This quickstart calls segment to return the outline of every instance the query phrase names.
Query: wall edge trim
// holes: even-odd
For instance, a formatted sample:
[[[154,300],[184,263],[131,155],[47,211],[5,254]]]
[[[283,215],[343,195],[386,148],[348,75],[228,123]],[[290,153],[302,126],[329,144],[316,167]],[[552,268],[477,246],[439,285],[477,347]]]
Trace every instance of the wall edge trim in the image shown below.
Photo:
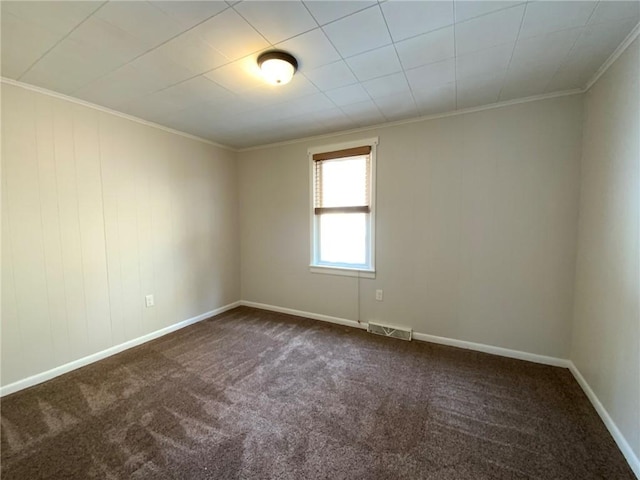
[[[317,320],[362,329],[367,329],[367,323],[359,323],[355,320],[351,320],[327,315],[293,309],[289,308],[249,301],[241,300],[239,305],[265,310],[297,316]]]
[[[75,104],[109,114],[170,133],[211,145],[216,147],[235,152],[238,150],[236,148],[214,142],[210,140],[178,130],[131,115],[77,98],[40,87],[5,77],[0,77],[0,83],[2,83],[56,98],[68,101]]]
[[[417,332],[413,331],[413,337],[417,340],[482,352],[505,357],[529,361],[536,363],[567,368],[569,368],[569,360],[499,347],[455,339],[446,337],[441,337]],[[245,306],[282,313],[289,314],[322,321],[363,329],[367,329],[367,322],[358,323],[357,321],[283,307],[249,301],[241,300],[240,305]]]
[[[584,90],[586,93],[615,62],[626,50],[640,34],[640,21],[622,42],[599,68],[586,84]]]
[[[569,366],[568,360],[560,358],[511,349],[485,344],[426,334],[414,332],[413,337],[418,340],[444,345],[496,355],[504,357],[522,360],[540,364],[565,368]]]
[[[640,460],[633,450],[628,442],[591,387],[573,362],[569,359],[569,369],[580,386],[588,398],[615,441],[618,447],[627,461],[630,467],[637,477],[640,478]]]
[[[39,384],[69,372],[96,362],[160,337],[232,309],[240,305],[239,300],[215,309],[177,323],[103,350],[40,373],[28,377],[0,387],[0,397],[2,397]]]
[[[0,76],[0,83],[14,86],[71,102],[86,107],[167,132],[237,153],[246,152],[267,148],[272,148],[305,142],[324,139],[338,136],[354,134],[378,129],[398,126],[449,117],[473,113],[520,104],[585,93],[588,88],[578,88],[513,99],[480,106],[457,110],[452,110],[436,114],[416,117],[334,132],[292,139],[279,142],[258,145],[242,148],[237,148],[219,143],[137,117],[67,95],[5,77]]]

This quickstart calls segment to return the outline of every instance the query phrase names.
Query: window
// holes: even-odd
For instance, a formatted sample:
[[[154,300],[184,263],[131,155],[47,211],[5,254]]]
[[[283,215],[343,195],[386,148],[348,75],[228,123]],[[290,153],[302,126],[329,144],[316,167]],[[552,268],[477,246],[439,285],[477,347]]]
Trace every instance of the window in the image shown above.
[[[346,275],[373,276],[374,272],[375,176],[375,149],[378,142],[376,138],[358,142],[310,149],[312,204],[312,237],[311,268],[312,272],[333,273]]]

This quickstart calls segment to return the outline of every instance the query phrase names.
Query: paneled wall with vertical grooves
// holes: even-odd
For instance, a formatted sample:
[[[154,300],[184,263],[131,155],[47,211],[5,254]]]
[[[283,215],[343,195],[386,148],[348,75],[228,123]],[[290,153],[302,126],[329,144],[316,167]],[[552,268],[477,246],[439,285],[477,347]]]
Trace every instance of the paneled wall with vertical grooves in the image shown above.
[[[239,300],[239,259],[237,215],[237,168],[233,152],[70,102],[14,86],[2,84],[2,269],[1,380],[3,386]],[[144,298],[148,294],[154,294],[156,307],[145,308]]]

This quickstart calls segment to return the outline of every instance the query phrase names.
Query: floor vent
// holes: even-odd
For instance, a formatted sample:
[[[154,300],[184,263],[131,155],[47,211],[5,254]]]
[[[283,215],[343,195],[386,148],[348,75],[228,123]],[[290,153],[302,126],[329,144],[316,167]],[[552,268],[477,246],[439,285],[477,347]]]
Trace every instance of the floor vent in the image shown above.
[[[369,322],[368,325],[367,331],[375,334],[410,341],[412,338],[412,329],[401,327],[392,326],[373,323]]]

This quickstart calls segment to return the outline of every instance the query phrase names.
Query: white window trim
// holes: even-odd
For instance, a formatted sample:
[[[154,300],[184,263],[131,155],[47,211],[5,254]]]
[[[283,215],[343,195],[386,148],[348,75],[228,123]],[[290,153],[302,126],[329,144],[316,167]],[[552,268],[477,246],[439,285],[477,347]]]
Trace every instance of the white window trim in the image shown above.
[[[376,198],[376,165],[377,147],[379,140],[378,136],[370,138],[334,144],[311,147],[308,149],[309,171],[310,201],[309,205],[310,219],[310,249],[311,259],[309,268],[311,273],[316,273],[365,278],[375,278],[375,238]],[[328,265],[317,262],[318,254],[317,248],[318,244],[317,239],[316,216],[314,212],[314,166],[313,155],[315,154],[352,148],[370,145],[371,149],[370,157],[371,165],[371,185],[369,236],[368,252],[370,261],[366,268],[361,268],[349,266]]]
[[[325,266],[321,265],[316,265],[310,264],[310,272],[315,273],[326,274],[340,276],[345,276],[374,279],[376,278],[376,274],[375,270],[369,270],[359,269],[348,267]]]

